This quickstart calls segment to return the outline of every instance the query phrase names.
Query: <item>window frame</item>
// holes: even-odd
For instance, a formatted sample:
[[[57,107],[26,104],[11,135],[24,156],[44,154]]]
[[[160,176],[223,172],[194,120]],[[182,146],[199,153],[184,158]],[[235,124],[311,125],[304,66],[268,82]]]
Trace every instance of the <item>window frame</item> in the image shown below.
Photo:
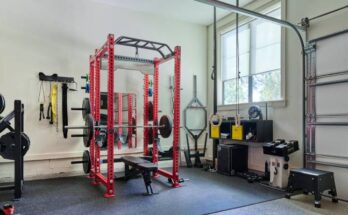
[[[222,35],[234,30],[235,30],[236,26],[235,18],[226,24],[217,29],[217,60],[218,58],[217,67],[217,71],[218,87],[217,85],[218,93],[218,110],[227,110],[236,109],[237,105],[235,104],[224,104],[224,83],[228,80],[222,80],[222,45]],[[248,87],[249,91],[248,102],[239,104],[240,107],[247,107],[251,105],[257,104],[261,105],[266,103],[272,106],[286,106],[286,95],[285,88],[286,90],[285,75],[285,45],[286,39],[285,37],[286,29],[281,27],[281,35],[280,48],[281,46],[280,54],[281,54],[280,58],[281,60],[280,64],[281,86],[281,99],[277,100],[257,102],[252,102],[250,93],[252,93],[252,86]],[[258,10],[255,11],[266,14],[271,12],[281,7],[281,19],[285,19],[286,16],[285,11],[286,11],[285,4],[278,2],[270,5],[266,5]],[[245,25],[249,25],[250,33],[250,40],[252,40],[253,33],[251,27],[251,22],[258,19],[242,16],[241,15],[239,23],[240,27],[244,27]],[[250,80],[253,76],[249,74],[249,83],[253,83]],[[252,61],[249,61],[250,65],[249,66],[251,73]],[[252,58],[254,54],[253,55],[250,48],[250,58]]]

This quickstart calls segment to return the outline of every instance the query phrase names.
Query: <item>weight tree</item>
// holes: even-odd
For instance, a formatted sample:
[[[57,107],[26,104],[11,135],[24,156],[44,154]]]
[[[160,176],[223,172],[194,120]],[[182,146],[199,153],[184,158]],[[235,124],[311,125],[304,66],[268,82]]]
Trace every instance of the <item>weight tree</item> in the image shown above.
[[[103,195],[108,198],[115,196],[114,175],[114,119],[114,83],[115,79],[114,72],[115,69],[114,60],[121,61],[140,63],[153,65],[154,72],[153,77],[153,126],[152,131],[155,138],[153,138],[153,150],[152,163],[158,164],[158,157],[157,136],[159,127],[158,122],[158,96],[159,74],[159,65],[174,59],[174,79],[175,83],[174,88],[174,95],[173,140],[173,164],[172,173],[159,168],[153,176],[162,175],[172,182],[172,187],[179,187],[179,148],[180,126],[180,81],[181,49],[179,46],[175,47],[174,51],[166,44],[144,40],[127,37],[120,37],[115,40],[113,34],[109,34],[107,40],[101,48],[96,50],[94,55],[90,57],[89,64],[90,90],[89,94],[91,114],[97,126],[100,121],[100,81],[101,59],[107,58],[107,126],[107,172],[106,176],[101,173],[100,164],[101,164],[100,149],[96,144],[95,137],[99,135],[99,129],[96,129],[91,140],[89,148],[90,149],[91,169],[89,176],[93,185],[103,184],[106,188],[106,193]],[[138,51],[138,49],[144,49],[158,52],[162,57],[152,60],[114,55],[114,51],[115,45],[119,45],[133,47]],[[144,74],[144,127],[144,156],[148,154],[149,110],[148,103],[149,74]]]

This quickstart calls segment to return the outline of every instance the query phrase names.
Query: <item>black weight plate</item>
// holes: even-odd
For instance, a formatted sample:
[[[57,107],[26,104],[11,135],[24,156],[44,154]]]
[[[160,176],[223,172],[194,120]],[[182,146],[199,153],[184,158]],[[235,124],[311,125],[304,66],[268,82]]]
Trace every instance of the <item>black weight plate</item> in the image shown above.
[[[90,154],[88,150],[85,150],[83,153],[82,159],[83,161],[83,170],[85,174],[88,174],[90,172],[91,166]]]
[[[150,128],[148,128],[148,143],[149,145],[153,144],[153,130],[150,126]]]
[[[9,132],[1,137],[0,140],[0,154],[4,159],[15,160],[15,143],[16,145],[15,137],[15,133],[13,132]],[[22,156],[24,156],[27,152],[28,151],[30,146],[30,142],[29,138],[26,134],[22,133],[21,135],[22,149]]]
[[[98,146],[102,149],[105,149],[107,145],[107,137],[106,130],[102,129],[104,130],[100,130],[99,136],[96,136],[96,142]]]
[[[154,112],[153,108],[154,110],[153,104],[150,100],[148,103],[148,119],[149,121],[153,121],[153,110]]]
[[[168,116],[167,115],[163,115],[160,119],[159,124],[160,128],[159,129],[160,133],[163,138],[167,138],[171,135],[172,129],[172,123]]]
[[[91,114],[88,114],[85,119],[85,126],[89,127],[87,129],[83,129],[83,140],[85,148],[90,146],[90,141],[92,140],[94,133],[94,122],[93,118]]]
[[[5,99],[3,95],[1,93],[0,96],[0,114],[3,112],[6,106]]]
[[[82,108],[82,114],[84,120],[87,116],[87,115],[91,113],[90,101],[89,98],[85,98],[83,99]]]
[[[132,121],[132,126],[136,126],[136,120],[133,116]],[[133,127],[132,130],[132,134],[136,134],[136,127]]]
[[[23,148],[22,155],[25,156],[25,155],[29,149],[30,147],[30,139],[25,133],[21,133],[23,139],[24,138],[27,140],[25,141],[24,142],[26,146],[24,147]],[[22,142],[22,147],[23,145],[23,140]]]

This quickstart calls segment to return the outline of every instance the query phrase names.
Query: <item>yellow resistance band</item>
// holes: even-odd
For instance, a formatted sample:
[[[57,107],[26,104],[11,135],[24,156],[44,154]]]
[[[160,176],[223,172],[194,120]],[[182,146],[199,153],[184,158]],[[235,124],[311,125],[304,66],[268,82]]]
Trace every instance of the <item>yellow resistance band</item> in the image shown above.
[[[53,84],[51,88],[51,94],[50,98],[51,96],[52,112],[52,118],[54,123],[57,123],[57,104],[58,90],[58,86],[57,84]]]

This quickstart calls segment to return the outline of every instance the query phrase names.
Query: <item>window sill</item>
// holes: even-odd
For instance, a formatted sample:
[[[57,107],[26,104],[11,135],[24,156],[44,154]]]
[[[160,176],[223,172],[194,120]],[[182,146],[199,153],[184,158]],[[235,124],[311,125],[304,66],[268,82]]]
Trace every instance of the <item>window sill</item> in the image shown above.
[[[239,104],[240,109],[246,109],[250,107],[250,106],[257,105],[261,107],[261,108],[265,108],[267,103],[268,108],[282,108],[286,107],[286,101],[284,98],[283,100],[279,100],[266,102],[245,103],[243,103]],[[232,111],[237,109],[237,105],[236,104],[232,104],[230,105],[218,105],[218,111]]]

